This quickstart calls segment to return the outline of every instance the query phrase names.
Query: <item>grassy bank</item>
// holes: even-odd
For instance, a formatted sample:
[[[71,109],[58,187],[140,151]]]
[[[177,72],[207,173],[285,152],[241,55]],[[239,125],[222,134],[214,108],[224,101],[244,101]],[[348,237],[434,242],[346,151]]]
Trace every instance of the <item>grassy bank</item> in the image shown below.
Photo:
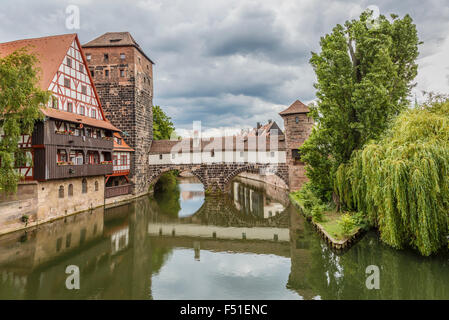
[[[325,204],[308,194],[307,190],[292,192],[288,195],[292,203],[307,219],[311,221],[322,234],[327,237],[330,242],[334,244],[343,245],[347,242],[352,242],[357,236],[364,229],[365,225],[364,221],[359,214],[351,212],[342,213],[337,211],[332,205]]]

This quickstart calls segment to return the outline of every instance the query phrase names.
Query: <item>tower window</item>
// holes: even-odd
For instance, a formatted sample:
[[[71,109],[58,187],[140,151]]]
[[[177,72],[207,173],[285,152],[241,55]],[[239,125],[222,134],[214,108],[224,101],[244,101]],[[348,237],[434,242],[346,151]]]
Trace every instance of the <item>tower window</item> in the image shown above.
[[[162,160],[163,157],[161,153],[159,156],[160,161],[161,160]]]
[[[107,62],[108,62],[109,57],[108,54],[104,54],[104,61]]]
[[[120,71],[120,77],[125,77],[125,72],[122,68]]]
[[[109,77],[109,70],[105,70],[105,77]]]
[[[91,54],[86,54],[86,58],[88,62],[89,61],[91,60]]]
[[[94,77],[94,70],[92,69],[90,69],[91,77]]]
[[[296,123],[299,123],[299,117],[296,117],[295,120]]]
[[[120,59],[123,60],[127,57],[126,56],[125,53],[121,53],[120,55]]]

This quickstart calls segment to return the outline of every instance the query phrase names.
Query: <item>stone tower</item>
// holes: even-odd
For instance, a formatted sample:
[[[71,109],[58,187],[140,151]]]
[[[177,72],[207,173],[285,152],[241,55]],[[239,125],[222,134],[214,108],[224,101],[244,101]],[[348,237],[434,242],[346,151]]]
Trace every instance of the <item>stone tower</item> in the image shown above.
[[[310,135],[313,125],[313,119],[306,115],[310,111],[308,107],[300,101],[298,99],[287,108],[287,109],[279,113],[284,121],[286,145],[286,158],[289,169],[289,182],[290,190],[292,191],[300,189],[302,185],[307,179],[305,175],[305,167],[304,163],[300,161],[300,155],[298,149]]]
[[[149,182],[148,156],[153,136],[153,116],[152,112],[153,98],[153,62],[143,51],[129,32],[109,32],[83,45],[85,54],[92,77],[107,119],[118,128],[123,131],[122,135],[125,140],[135,151],[131,157],[130,178],[134,185],[133,193],[137,195],[148,192]]]

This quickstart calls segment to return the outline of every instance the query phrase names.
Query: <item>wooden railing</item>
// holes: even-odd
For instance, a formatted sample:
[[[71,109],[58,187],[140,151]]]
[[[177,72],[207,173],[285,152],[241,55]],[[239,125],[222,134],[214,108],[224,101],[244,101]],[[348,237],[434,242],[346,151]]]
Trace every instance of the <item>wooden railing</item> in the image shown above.
[[[105,198],[109,198],[127,194],[131,193],[131,184],[125,184],[127,185],[122,185],[109,187],[105,187]]]
[[[110,164],[94,164],[72,165],[56,165],[53,170],[50,171],[50,175],[49,179],[57,179],[73,177],[94,176],[104,175],[111,174],[113,166],[111,162]]]

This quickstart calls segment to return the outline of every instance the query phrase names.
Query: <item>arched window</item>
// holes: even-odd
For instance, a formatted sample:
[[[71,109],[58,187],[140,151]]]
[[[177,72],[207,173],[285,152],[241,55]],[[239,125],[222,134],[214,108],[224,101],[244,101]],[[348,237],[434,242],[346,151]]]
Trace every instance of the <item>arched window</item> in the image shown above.
[[[95,191],[98,191],[99,190],[99,186],[98,181],[95,181]]]
[[[68,195],[69,197],[73,196],[73,184],[69,184],[68,189]]]
[[[82,193],[87,193],[88,189],[87,184],[87,180],[84,178],[82,181]]]
[[[61,185],[59,188],[59,198],[64,198],[64,186]]]

